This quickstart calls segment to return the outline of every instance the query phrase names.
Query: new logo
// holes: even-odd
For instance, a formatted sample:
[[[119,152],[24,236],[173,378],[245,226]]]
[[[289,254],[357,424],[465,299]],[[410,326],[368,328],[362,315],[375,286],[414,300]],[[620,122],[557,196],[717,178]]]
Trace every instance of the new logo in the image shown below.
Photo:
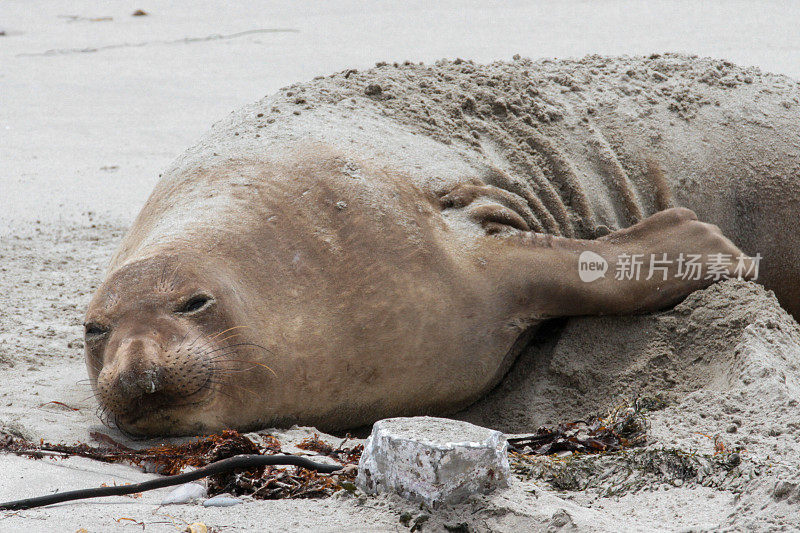
[[[603,277],[608,269],[608,263],[603,257],[596,253],[591,251],[583,251],[579,257],[579,277],[584,282],[591,282]]]

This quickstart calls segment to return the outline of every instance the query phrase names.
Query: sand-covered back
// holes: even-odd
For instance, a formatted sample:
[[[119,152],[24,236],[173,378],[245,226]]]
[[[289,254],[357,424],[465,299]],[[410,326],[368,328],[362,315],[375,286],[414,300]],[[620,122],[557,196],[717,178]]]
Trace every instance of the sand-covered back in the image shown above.
[[[631,224],[669,204],[694,205],[698,194],[712,190],[723,196],[731,189],[748,190],[748,184],[793,171],[798,158],[794,135],[800,100],[800,84],[792,79],[724,61],[681,54],[654,54],[644,57],[589,56],[578,60],[532,60],[525,58],[482,64],[459,59],[431,64],[383,63],[366,70],[350,69],[289,86],[235,112],[215,125],[210,133],[178,160],[177,169],[214,164],[232,157],[253,156],[274,150],[288,139],[327,142],[353,150],[365,145],[411,175],[420,187],[436,190],[447,186],[448,170],[440,168],[440,158],[453,167],[448,173],[473,172],[481,166],[497,170],[481,174],[480,179],[518,195],[531,209],[525,220],[536,231],[590,239]],[[722,197],[716,206],[700,204],[694,207],[703,219],[712,219],[727,232],[736,231],[745,241],[739,245],[756,249],[756,244],[747,240],[753,224],[735,216],[733,200]],[[375,129],[376,123],[395,124],[405,131],[450,147],[451,156],[426,150],[396,134]],[[670,184],[654,183],[649,164],[655,164],[671,179]],[[462,170],[454,153],[471,162],[471,169]],[[776,161],[768,155],[778,149],[788,161]],[[737,186],[725,183],[732,175],[743,182]],[[721,180],[720,188],[707,185]]]

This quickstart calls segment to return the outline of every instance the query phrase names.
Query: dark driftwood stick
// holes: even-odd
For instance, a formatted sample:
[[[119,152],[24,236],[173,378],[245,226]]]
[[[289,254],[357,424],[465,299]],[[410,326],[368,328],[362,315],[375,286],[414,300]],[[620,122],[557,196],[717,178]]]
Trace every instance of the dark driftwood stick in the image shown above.
[[[318,471],[322,473],[331,473],[344,468],[339,465],[332,465],[315,462],[307,458],[293,455],[274,455],[270,456],[256,455],[239,455],[215,462],[191,472],[156,479],[136,484],[85,489],[71,491],[7,502],[0,504],[0,510],[20,510],[44,506],[67,501],[108,496],[131,494],[165,487],[177,485],[219,473],[240,469],[248,469],[260,466],[292,465]]]

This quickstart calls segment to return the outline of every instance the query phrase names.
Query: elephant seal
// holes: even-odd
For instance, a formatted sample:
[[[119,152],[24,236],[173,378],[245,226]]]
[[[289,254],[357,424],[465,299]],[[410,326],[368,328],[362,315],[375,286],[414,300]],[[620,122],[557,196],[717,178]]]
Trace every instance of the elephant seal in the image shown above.
[[[364,425],[387,416],[451,413],[475,401],[502,378],[529,334],[544,318],[574,315],[640,313],[671,306],[692,291],[725,277],[755,277],[756,257],[763,256],[760,278],[792,313],[798,311],[800,243],[793,239],[795,208],[800,191],[799,93],[797,82],[719,61],[671,55],[645,58],[589,58],[565,62],[520,60],[483,66],[457,60],[433,65],[382,65],[363,73],[351,71],[292,86],[230,115],[168,168],[118,249],[86,315],[86,364],[103,412],[123,430],[137,435],[194,434],[229,428],[244,430],[297,423],[332,431]],[[715,275],[685,276],[689,256],[716,265]]]

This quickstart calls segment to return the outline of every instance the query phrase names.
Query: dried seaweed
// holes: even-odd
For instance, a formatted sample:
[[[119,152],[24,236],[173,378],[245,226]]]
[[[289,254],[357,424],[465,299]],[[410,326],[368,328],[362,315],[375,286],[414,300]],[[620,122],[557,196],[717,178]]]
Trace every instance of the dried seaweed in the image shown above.
[[[298,448],[314,452],[318,454],[327,456],[332,458],[343,464],[357,464],[363,451],[363,445],[357,445],[351,448],[344,448],[344,444],[353,437],[349,433],[339,445],[339,447],[335,449],[329,444],[321,440],[316,432],[314,435],[305,439],[297,445]]]
[[[565,491],[594,490],[602,497],[619,496],[644,490],[656,490],[659,486],[688,487],[700,485],[740,493],[746,485],[772,467],[769,463],[764,463],[752,457],[744,459],[741,452],[706,454],[668,448],[655,448],[649,447],[599,454],[572,454],[567,457],[511,454],[510,461],[513,472],[524,479],[534,479],[546,482],[556,490]]]
[[[541,427],[532,435],[507,439],[512,450],[520,454],[547,455],[563,452],[590,453],[609,452],[646,444],[647,420],[644,414],[646,410],[639,401],[635,401],[632,406],[625,405],[612,410],[607,416],[602,418],[594,417],[584,421],[578,421],[560,424],[553,428]]]
[[[324,497],[342,489],[352,490],[358,463],[364,447],[360,444],[349,448],[343,447],[349,436],[336,447],[324,441],[315,434],[296,445],[301,449],[311,451],[331,458],[345,467],[342,473],[331,475],[325,475],[311,470],[296,468],[293,473],[287,470],[270,467],[260,476],[252,476],[245,473],[235,475],[223,486],[212,488],[218,493],[225,492],[238,495],[248,494],[257,499],[306,498]],[[209,491],[213,490],[209,484]]]
[[[10,435],[0,435],[0,451],[37,459],[47,456],[67,457],[78,456],[109,463],[123,463],[136,466],[168,476],[175,475],[188,468],[205,466],[216,461],[242,454],[275,455],[281,453],[280,442],[272,436],[260,435],[257,442],[232,430],[225,430],[221,434],[200,438],[186,444],[166,444],[136,451],[115,441],[109,436],[99,433],[91,435],[95,440],[102,442],[102,446],[93,446],[84,443],[73,445],[47,443],[41,440],[38,444]],[[346,468],[343,473],[334,475],[322,474],[315,471],[297,467],[288,468],[262,467],[247,471],[224,473],[209,477],[208,490],[210,495],[226,492],[238,495],[249,495],[258,499],[299,498],[323,497],[350,486],[355,476],[355,466],[359,460],[362,447],[342,448],[343,444],[336,448],[315,436],[301,443],[301,448],[312,450],[332,458]]]

